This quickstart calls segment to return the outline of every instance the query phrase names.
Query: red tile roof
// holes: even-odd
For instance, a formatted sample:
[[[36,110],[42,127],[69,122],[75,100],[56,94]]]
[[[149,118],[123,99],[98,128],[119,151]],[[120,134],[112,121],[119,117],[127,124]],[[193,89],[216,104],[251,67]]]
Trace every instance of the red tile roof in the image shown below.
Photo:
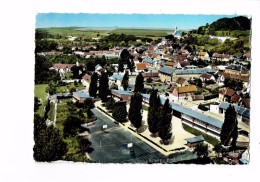
[[[176,81],[177,84],[183,84],[186,80],[186,79],[182,77],[178,77],[178,79]]]
[[[69,68],[69,69],[75,65],[76,64],[67,64],[55,63],[57,64],[53,64],[53,68],[58,69],[62,69]]]
[[[186,93],[193,92],[197,91],[197,87],[194,85],[187,85],[189,86],[178,87],[177,89],[178,93]]]
[[[203,73],[200,77],[207,79],[209,79],[213,76],[212,75],[207,73]]]
[[[240,100],[240,96],[236,94],[234,94],[231,98],[231,102],[236,103]]]
[[[137,63],[136,65],[136,69],[139,70],[143,70],[147,68],[145,63]]]
[[[226,89],[225,95],[230,96],[230,97],[234,95],[235,93],[236,92],[232,89],[228,88],[229,89]]]

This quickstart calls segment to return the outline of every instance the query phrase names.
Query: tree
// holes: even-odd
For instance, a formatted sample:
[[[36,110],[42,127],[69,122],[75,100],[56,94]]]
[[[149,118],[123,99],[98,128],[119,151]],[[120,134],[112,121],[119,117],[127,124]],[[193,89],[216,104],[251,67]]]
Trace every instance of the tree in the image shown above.
[[[88,139],[83,137],[84,136],[77,136],[76,138],[78,143],[79,149],[81,153],[90,152],[94,150],[91,148],[91,144],[92,144]]]
[[[236,146],[236,142],[238,135],[238,126],[237,115],[234,107],[230,105],[229,106],[225,112],[225,116],[224,123],[223,123],[220,135],[221,144],[225,146],[227,146],[230,144],[231,138],[232,140],[231,144],[233,148],[234,147]]]
[[[106,102],[107,101],[107,97],[109,92],[108,77],[106,73],[104,72],[102,72],[99,82],[99,97],[101,98],[102,102]]]
[[[139,73],[137,77],[136,78],[134,91],[137,92],[142,92],[142,91],[144,88],[144,79],[142,73]]]
[[[34,112],[35,112],[40,108],[38,107],[42,104],[41,103],[39,99],[40,98],[34,97]]]
[[[197,144],[195,147],[194,151],[192,152],[196,153],[199,158],[207,157],[208,155],[208,145],[206,144]]]
[[[135,94],[131,96],[130,106],[129,110],[128,117],[134,127],[138,129],[139,128],[141,127],[142,121],[142,112],[141,114],[142,106],[142,97],[140,93],[136,92],[137,93],[133,93]]]
[[[97,73],[94,72],[92,76],[91,75],[91,80],[89,88],[89,95],[95,98],[96,97],[98,88],[97,87],[98,76]]]
[[[73,114],[74,115],[69,115],[66,119],[63,124],[63,134],[65,138],[68,137],[72,137],[79,133],[83,131],[84,129],[81,125],[85,123],[83,119]]]
[[[94,102],[92,98],[86,98],[83,103],[83,108],[86,109],[93,109],[95,107]]]
[[[150,132],[151,132],[153,136],[154,135],[158,132],[158,110],[160,106],[160,103],[157,102],[157,94],[158,90],[152,90],[149,100],[148,117],[147,121],[148,125],[148,128]]]
[[[112,115],[117,121],[121,122],[125,121],[128,113],[127,114],[126,103],[124,102],[118,102],[114,104],[113,112]]]
[[[160,117],[161,117],[159,121],[158,128],[158,134],[159,136],[162,140],[164,144],[167,144],[168,140],[172,137],[172,125],[171,121],[172,119],[171,108],[169,103],[169,99],[168,98],[165,102],[163,107],[160,113]]]
[[[129,78],[128,71],[126,71],[122,79],[121,85],[122,85],[124,90],[128,90],[127,89],[129,85],[128,86]]]
[[[55,94],[57,90],[57,85],[54,81],[50,81],[47,87],[46,88],[46,92],[47,92],[51,95]]]
[[[86,67],[87,71],[95,71],[95,64],[93,60],[88,60],[87,64],[86,62]]]
[[[114,98],[112,97],[110,97],[106,103],[106,106],[107,110],[112,111],[114,110],[115,102]]]
[[[118,72],[123,72],[124,71],[124,67],[123,63],[121,59],[119,59],[119,61]]]
[[[43,119],[39,115],[35,115],[34,120],[34,136],[35,144],[33,148],[34,153],[33,156],[36,161],[45,162],[45,161],[49,162],[59,160],[61,160],[63,156],[67,153],[68,149],[67,148],[67,144],[63,141],[61,136],[59,132],[53,125],[47,126]]]

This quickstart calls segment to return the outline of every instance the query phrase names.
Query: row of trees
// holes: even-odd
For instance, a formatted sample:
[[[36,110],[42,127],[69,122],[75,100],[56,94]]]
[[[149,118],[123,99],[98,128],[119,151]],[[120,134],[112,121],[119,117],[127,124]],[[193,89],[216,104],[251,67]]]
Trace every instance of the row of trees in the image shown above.
[[[161,105],[161,101],[160,96],[156,95],[158,94],[158,91],[157,90],[153,90],[151,93],[149,101],[150,106],[148,109],[148,119],[147,121],[149,130],[154,137],[158,135],[162,140],[164,144],[167,144],[171,138],[172,136],[172,131],[171,133],[172,128],[172,124],[171,121],[172,117],[171,112],[172,110],[169,103],[169,99],[166,100],[163,106]]]

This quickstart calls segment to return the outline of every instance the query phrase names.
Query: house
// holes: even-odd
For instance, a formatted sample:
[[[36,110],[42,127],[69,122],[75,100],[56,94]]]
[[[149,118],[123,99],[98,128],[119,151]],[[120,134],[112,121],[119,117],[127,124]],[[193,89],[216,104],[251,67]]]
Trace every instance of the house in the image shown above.
[[[219,93],[219,100],[220,102],[228,100],[229,101],[230,101],[232,96],[236,93],[233,89],[227,88],[225,89],[221,89]]]
[[[210,74],[215,73],[215,71],[209,68],[201,68],[203,69],[197,68],[193,68],[195,69],[188,69],[180,70],[176,69],[173,73],[172,76],[172,80],[174,81],[178,80],[176,79],[181,76],[182,77],[186,79],[186,80],[195,79],[193,78],[198,78],[202,75],[201,74],[205,73],[209,73]],[[193,65],[189,66],[187,67],[189,68]]]
[[[202,82],[208,81],[211,80],[215,81],[215,77],[212,75],[208,73],[205,73],[201,74],[200,78]]]
[[[88,93],[84,92],[73,92],[72,98],[73,96],[73,102],[79,101],[78,102],[82,103],[88,98],[94,99],[92,98],[94,97],[91,97]]]
[[[237,114],[237,117],[238,121],[241,121],[247,124],[249,124],[250,120],[250,109],[248,109],[244,107],[240,106],[236,104],[230,104],[234,107]],[[219,106],[219,113],[223,115],[223,117],[224,117],[226,109],[229,107],[230,103],[226,102],[221,102]]]
[[[82,81],[82,83],[85,87],[89,87],[91,80],[91,75],[90,75],[86,73],[82,78],[81,83]]]
[[[145,72],[145,71],[147,68],[146,64],[144,63],[136,63],[135,67],[136,65],[136,72]]]
[[[57,71],[62,70],[64,73],[69,72],[70,72],[72,67],[76,65],[74,64],[68,64],[57,63],[53,64],[53,65],[51,69],[55,69]]]
[[[187,146],[191,148],[193,148],[197,146],[195,145],[202,144],[203,143],[205,139],[204,138],[201,134],[200,136],[198,136],[190,138],[185,139],[187,142]]]
[[[161,69],[160,67],[159,74],[160,79],[162,82],[166,82],[169,81],[167,82],[172,82],[172,78],[173,74],[175,71],[175,69],[173,68],[166,67],[162,67]]]
[[[143,59],[143,63],[145,63],[147,67],[154,67],[155,66],[155,62],[157,62],[152,59],[148,57],[147,57]]]
[[[142,74],[144,78],[144,80],[148,80],[146,79],[151,78],[154,80],[159,80],[160,79],[159,74],[158,72],[154,72],[150,71],[151,72],[146,72],[142,73]]]
[[[123,77],[123,75],[118,73],[114,73],[112,76],[108,77],[109,81],[109,86],[113,85],[111,84],[116,84],[118,88],[121,88],[121,84]]]
[[[189,85],[187,86],[177,87],[173,90],[172,94],[173,98],[174,101],[178,101],[181,102],[187,100],[192,100],[192,96],[193,96],[195,91],[197,91],[197,87],[194,85]]]
[[[165,66],[172,68],[174,67],[175,63],[171,61],[167,61],[166,63],[165,61]]]
[[[188,81],[184,78],[182,77],[178,77],[176,81],[175,81],[177,86],[180,87],[189,85]]]
[[[113,97],[115,97],[119,100],[126,101],[130,101],[132,94],[133,93],[129,91],[119,90],[114,90],[114,88],[111,92]]]
[[[235,75],[248,76],[249,74],[249,70],[243,66],[241,65],[232,64],[226,67],[224,72],[227,73],[232,74],[230,75]]]
[[[210,61],[210,58],[208,53],[206,52],[201,52],[203,51],[199,52],[198,57],[199,59],[207,61]]]
[[[227,62],[234,59],[235,58],[231,55],[225,54],[214,53],[212,56],[212,60],[220,61],[224,61]]]

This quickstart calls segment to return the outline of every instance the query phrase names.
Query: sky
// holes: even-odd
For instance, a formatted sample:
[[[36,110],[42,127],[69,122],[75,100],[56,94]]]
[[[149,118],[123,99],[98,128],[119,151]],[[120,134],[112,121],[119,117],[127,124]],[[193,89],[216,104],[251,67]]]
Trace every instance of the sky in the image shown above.
[[[177,26],[178,29],[195,29],[206,24],[207,23],[211,23],[221,18],[226,17],[233,17],[236,15],[199,15],[167,14],[85,14],[81,13],[77,14],[53,13],[41,13],[36,15],[36,28],[57,27],[68,27],[72,26],[81,27],[120,27],[151,28],[174,28]]]

